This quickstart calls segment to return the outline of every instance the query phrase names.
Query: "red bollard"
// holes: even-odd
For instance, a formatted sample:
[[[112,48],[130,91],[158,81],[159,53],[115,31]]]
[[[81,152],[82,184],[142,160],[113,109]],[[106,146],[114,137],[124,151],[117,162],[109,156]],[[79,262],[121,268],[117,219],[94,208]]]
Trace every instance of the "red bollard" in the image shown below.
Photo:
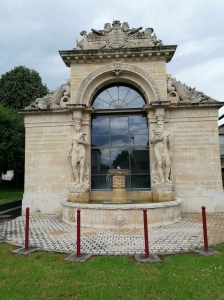
[[[28,250],[29,246],[29,212],[30,208],[28,206],[26,209],[26,217],[25,232],[25,250]]]
[[[80,257],[80,225],[81,213],[80,215],[81,210],[79,208],[77,211],[77,252],[76,256],[79,257]]]
[[[206,216],[206,207],[204,206],[201,207],[202,211],[202,216],[203,226],[204,242],[204,251],[206,251],[207,253],[208,249],[208,242],[207,231]]]
[[[147,209],[144,208],[143,211],[144,226],[144,230],[145,246],[145,254],[146,258],[149,258],[149,250],[148,235],[148,230],[147,215]]]

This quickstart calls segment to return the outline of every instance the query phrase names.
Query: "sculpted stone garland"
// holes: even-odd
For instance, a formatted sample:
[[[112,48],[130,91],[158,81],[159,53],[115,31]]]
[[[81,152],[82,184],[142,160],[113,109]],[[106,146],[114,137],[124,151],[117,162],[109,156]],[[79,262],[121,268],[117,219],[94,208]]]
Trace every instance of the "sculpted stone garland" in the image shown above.
[[[79,104],[81,103],[81,99],[83,95],[85,89],[89,83],[99,75],[111,70],[112,71],[114,70],[114,66],[113,64],[109,64],[94,71],[87,76],[82,83],[78,91],[75,101],[75,103]],[[160,92],[158,87],[156,83],[152,77],[146,72],[143,70],[137,67],[127,64],[122,64],[122,70],[123,70],[131,71],[138,74],[144,78],[149,84],[151,86],[154,93],[157,101],[161,101]]]

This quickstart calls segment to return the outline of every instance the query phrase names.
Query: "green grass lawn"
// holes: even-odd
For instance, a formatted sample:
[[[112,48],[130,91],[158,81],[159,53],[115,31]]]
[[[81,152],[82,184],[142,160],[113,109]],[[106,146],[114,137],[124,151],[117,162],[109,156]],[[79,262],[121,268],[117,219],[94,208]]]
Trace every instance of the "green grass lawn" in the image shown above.
[[[18,188],[14,186],[11,182],[3,182],[0,186],[0,205],[3,204],[13,202],[19,200],[21,200],[23,196],[23,188]]]
[[[163,263],[145,264],[136,263],[133,257],[121,257],[103,256],[93,257],[84,263],[64,262],[63,259],[68,255],[51,252],[38,252],[30,254],[26,257],[10,253],[16,247],[6,244],[0,244],[0,299],[8,300],[9,299],[17,300],[28,299],[86,299],[106,300],[125,299],[161,299],[159,300],[190,299],[215,300],[224,299],[224,244],[215,248],[223,254],[207,257],[192,253],[171,255],[162,257]]]

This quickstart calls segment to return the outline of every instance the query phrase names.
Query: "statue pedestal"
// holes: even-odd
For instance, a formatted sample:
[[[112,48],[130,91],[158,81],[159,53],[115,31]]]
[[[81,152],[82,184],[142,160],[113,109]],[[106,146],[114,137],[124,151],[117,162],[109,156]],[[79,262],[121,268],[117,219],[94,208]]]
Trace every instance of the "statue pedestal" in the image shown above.
[[[76,184],[72,183],[71,185],[70,183],[69,189],[68,200],[69,202],[82,203],[88,203],[89,201],[89,184],[84,183],[82,184]]]
[[[175,190],[175,185],[171,183],[162,183],[158,184],[154,184],[152,188],[152,201],[155,202],[163,202],[172,201],[175,199],[174,188]]]
[[[127,199],[126,199],[125,180],[125,174],[126,176],[129,172],[129,170],[127,169],[112,169],[114,170],[109,170],[108,172],[112,177],[112,189],[113,187],[112,195],[112,202],[115,203],[125,203]]]
[[[174,194],[174,192],[165,192],[167,193],[161,192],[152,192],[152,198],[153,202],[162,202],[173,201],[175,197]]]

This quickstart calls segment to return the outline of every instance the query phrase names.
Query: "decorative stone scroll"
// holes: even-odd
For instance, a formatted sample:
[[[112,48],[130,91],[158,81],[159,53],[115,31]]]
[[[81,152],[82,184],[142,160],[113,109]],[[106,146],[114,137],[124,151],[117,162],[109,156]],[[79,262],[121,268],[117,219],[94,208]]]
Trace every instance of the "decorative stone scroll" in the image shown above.
[[[91,29],[92,32],[88,34],[84,29],[80,34],[84,38],[80,41],[76,40],[77,45],[76,50],[101,49],[105,48],[108,49],[126,48],[141,47],[150,47],[161,46],[163,45],[161,40],[158,40],[156,34],[152,35],[154,31],[152,28],[147,28],[141,33],[142,27],[134,28],[130,29],[128,23],[126,22],[121,23],[118,19],[112,22],[112,26],[109,22],[104,25],[104,30]]]
[[[48,94],[41,98],[38,98],[27,107],[26,106],[25,110],[31,110],[48,109],[52,108],[53,109],[66,107],[66,104],[69,104],[70,98],[70,81],[69,79],[66,83],[61,85],[57,90],[53,92]]]
[[[114,71],[118,69],[119,73],[124,70],[133,72],[139,75],[146,80],[151,87],[155,96],[156,101],[161,101],[160,91],[157,84],[150,74],[146,72],[140,68],[135,66],[118,62],[116,63],[118,64],[109,64],[98,69],[90,73],[84,80],[80,86],[78,91],[77,94],[75,101],[76,104],[80,104],[85,90],[92,80],[93,80],[98,76],[109,71]]]
[[[182,82],[178,81],[169,74],[167,74],[167,84],[168,100],[169,100],[173,103],[212,103],[217,103],[218,101],[213,99],[209,96],[206,96],[203,92],[195,90],[197,88],[193,88],[181,83]]]

